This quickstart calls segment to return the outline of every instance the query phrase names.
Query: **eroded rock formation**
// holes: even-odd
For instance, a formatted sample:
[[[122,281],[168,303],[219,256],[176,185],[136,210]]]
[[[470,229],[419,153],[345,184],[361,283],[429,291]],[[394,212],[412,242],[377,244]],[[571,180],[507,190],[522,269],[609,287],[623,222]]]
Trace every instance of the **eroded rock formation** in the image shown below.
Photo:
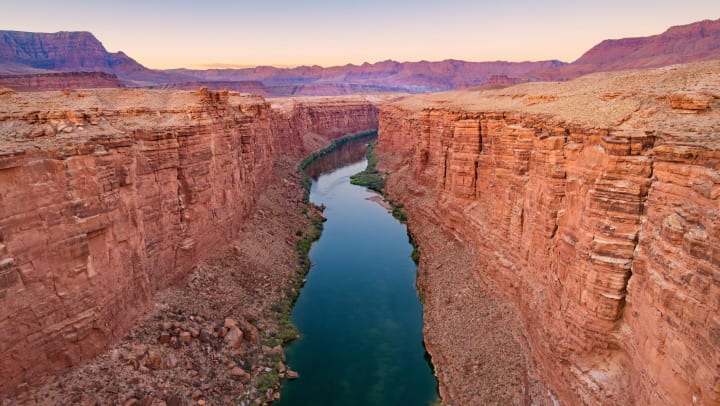
[[[469,404],[463,392],[474,385],[493,386],[465,364],[473,351],[457,357],[455,345],[478,319],[446,325],[462,308],[440,309],[474,284],[454,287],[444,303],[438,303],[440,283],[460,271],[457,266],[470,266],[487,289],[475,293],[498,292],[498,301],[510,301],[523,323],[523,340],[538,367],[541,378],[563,404],[640,404],[644,405],[713,404],[720,402],[720,317],[720,148],[720,63],[714,62],[640,72],[597,74],[560,84],[528,84],[489,92],[454,92],[409,98],[381,109],[378,152],[389,175],[386,187],[391,197],[404,203],[423,254],[432,258],[433,267],[421,259],[419,274],[436,280],[427,290],[426,315],[427,343],[436,365],[442,393],[448,403]],[[436,228],[448,234],[472,254],[472,263],[451,267],[436,258],[430,235]]]
[[[272,163],[281,155],[301,156],[306,153],[303,138],[313,132],[326,139],[377,128],[377,109],[366,101],[306,100],[287,110],[273,107],[262,98],[223,92],[193,92],[110,89],[67,92],[19,93],[4,91],[0,95],[0,316],[0,392],[11,391],[15,385],[66,368],[92,356],[123,334],[137,315],[146,310],[154,293],[186,275],[193,266],[230,242],[254,208],[257,197],[272,179]]]

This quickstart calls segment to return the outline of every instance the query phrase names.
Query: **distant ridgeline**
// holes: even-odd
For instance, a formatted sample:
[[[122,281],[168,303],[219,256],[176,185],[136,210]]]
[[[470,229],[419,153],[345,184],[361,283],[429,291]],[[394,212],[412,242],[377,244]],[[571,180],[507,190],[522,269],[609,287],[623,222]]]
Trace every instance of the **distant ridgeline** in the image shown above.
[[[686,25],[672,27],[660,35],[603,41],[588,51],[575,62],[567,63],[556,60],[529,62],[508,62],[504,61],[474,62],[456,60],[408,62],[385,61],[369,64],[330,67],[302,66],[294,68],[258,67],[254,68],[194,70],[187,69],[153,70],[145,67],[122,52],[111,53],[89,32],[36,33],[0,30],[0,78],[9,75],[26,75],[23,79],[3,80],[0,85],[18,90],[50,90],[63,85],[51,85],[53,79],[64,79],[59,77],[31,79],[34,75],[63,72],[102,72],[115,75],[124,86],[196,90],[203,85],[212,90],[224,89],[267,96],[341,95],[359,93],[398,92],[419,93],[478,87],[502,87],[523,82],[545,80],[566,80],[592,72],[654,67],[705,60],[720,59],[720,20],[706,20]],[[112,80],[99,81],[95,76],[67,76],[64,88],[97,87],[115,87],[119,84]]]

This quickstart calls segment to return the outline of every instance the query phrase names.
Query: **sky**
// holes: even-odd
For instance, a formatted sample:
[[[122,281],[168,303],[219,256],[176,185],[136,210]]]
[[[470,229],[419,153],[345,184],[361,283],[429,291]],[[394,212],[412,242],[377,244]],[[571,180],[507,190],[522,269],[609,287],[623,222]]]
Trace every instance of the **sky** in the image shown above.
[[[0,0],[0,29],[37,32],[90,31],[112,52],[122,51],[146,66],[160,69],[184,67],[198,68],[270,65],[279,66],[316,65],[329,66],[388,60],[407,61],[457,59],[472,61],[516,61],[557,59],[570,62],[603,39],[659,34],[671,26],[720,17],[720,0],[606,0],[602,1],[456,0],[212,0],[129,0],[119,1],[97,0]]]

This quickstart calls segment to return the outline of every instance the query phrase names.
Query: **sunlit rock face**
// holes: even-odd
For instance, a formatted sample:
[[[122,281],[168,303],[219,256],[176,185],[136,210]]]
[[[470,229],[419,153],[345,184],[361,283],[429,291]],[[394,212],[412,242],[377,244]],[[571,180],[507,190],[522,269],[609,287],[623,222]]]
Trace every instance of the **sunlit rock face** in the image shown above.
[[[539,367],[540,375],[557,398],[566,404],[714,404],[720,401],[720,378],[717,373],[720,354],[720,321],[716,310],[720,304],[720,189],[719,64],[714,62],[640,72],[597,74],[560,84],[529,84],[490,92],[454,92],[409,98],[381,108],[378,152],[389,175],[387,186],[390,197],[406,204],[411,230],[438,227],[472,250],[476,275],[502,300],[510,301],[523,321],[528,350]],[[440,376],[441,394],[461,393],[468,381]],[[429,345],[434,359],[449,359],[450,346]],[[430,332],[434,321],[426,319]]]

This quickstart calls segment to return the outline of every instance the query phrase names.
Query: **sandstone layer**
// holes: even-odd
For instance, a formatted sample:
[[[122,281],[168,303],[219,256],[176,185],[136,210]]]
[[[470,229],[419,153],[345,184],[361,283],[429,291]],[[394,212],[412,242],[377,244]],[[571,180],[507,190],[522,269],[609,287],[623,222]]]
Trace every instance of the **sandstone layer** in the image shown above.
[[[313,130],[328,138],[377,128],[377,109],[364,99],[341,103],[329,100],[306,100],[289,110],[274,108],[262,98],[223,92],[195,92],[108,89],[67,92],[19,93],[5,91],[0,94],[0,326],[0,392],[12,391],[18,383],[32,383],[45,374],[63,370],[95,355],[124,334],[137,316],[149,307],[153,294],[185,276],[200,261],[217,252],[237,235],[255,207],[259,195],[273,181],[273,163],[287,156],[301,157],[305,150],[303,140]],[[306,123],[307,116],[318,118],[315,124]]]
[[[466,339],[469,331],[478,331],[475,342],[485,340],[486,318],[461,318],[467,307],[447,305],[460,298],[492,292],[498,302],[509,302],[524,326],[517,338],[531,356],[526,367],[535,368],[551,392],[543,395],[532,383],[519,383],[517,393],[537,402],[558,400],[564,404],[713,405],[720,401],[720,223],[720,65],[719,61],[650,70],[595,74],[564,83],[525,84],[500,90],[451,92],[411,97],[381,108],[378,152],[388,176],[386,189],[392,199],[404,203],[422,252],[419,273],[427,288],[425,314],[427,346],[432,355],[446,404],[481,404],[493,399],[472,392],[490,391],[494,383],[473,358],[493,357],[489,350]],[[469,264],[453,262],[451,252],[440,258],[431,234],[443,231],[471,254]],[[452,286],[463,266],[473,268],[472,279]],[[504,402],[516,402],[511,395]]]
[[[115,75],[101,72],[69,72],[65,73],[49,73],[14,75],[0,75],[0,87],[3,87],[18,91],[44,91],[77,89],[90,88],[120,88],[124,86]]]

